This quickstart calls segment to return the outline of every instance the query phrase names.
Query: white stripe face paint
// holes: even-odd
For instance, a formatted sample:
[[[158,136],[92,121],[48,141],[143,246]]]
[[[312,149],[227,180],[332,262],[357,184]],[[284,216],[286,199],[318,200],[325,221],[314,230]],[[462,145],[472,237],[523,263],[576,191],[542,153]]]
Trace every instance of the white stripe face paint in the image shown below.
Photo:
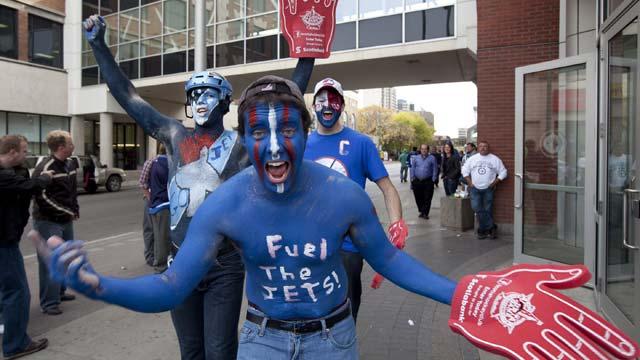
[[[277,141],[277,134],[276,136],[277,125],[276,112],[274,108],[273,104],[269,104],[269,111],[268,118],[270,130],[270,150],[272,154],[272,160],[279,160],[279,152],[280,148]]]

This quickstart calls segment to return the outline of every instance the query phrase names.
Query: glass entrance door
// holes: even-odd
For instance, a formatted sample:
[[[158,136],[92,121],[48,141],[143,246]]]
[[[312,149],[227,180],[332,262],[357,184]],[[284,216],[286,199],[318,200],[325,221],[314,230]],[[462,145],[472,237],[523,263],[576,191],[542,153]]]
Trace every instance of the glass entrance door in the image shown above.
[[[593,145],[596,140],[595,94],[596,67],[595,54],[588,54],[522,67],[516,69],[516,157],[514,205],[515,209],[514,230],[514,257],[516,262],[585,264],[594,271],[595,235],[595,216],[593,211],[595,196],[595,162],[597,153]]]
[[[640,123],[637,112],[638,96],[638,18],[640,6],[636,5],[624,16],[607,30],[603,39],[603,49],[606,49],[606,63],[603,67],[604,82],[605,86],[601,118],[603,122],[600,145],[602,149],[600,177],[601,181],[600,196],[603,205],[601,222],[603,226],[600,232],[600,247],[602,275],[602,288],[601,305],[604,312],[626,331],[637,339],[640,337],[640,285],[638,281],[640,274],[639,248],[640,244],[640,182],[637,178],[640,153]]]

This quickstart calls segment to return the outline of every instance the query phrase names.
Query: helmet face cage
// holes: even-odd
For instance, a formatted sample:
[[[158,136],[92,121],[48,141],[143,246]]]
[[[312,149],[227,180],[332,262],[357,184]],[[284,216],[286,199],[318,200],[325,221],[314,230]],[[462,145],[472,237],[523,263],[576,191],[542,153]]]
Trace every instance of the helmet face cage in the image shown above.
[[[204,71],[202,72],[194,73],[185,85],[186,100],[186,104],[189,105],[192,99],[193,89],[205,87],[214,89],[220,92],[220,101],[225,100],[230,101],[231,95],[233,90],[231,84],[221,75],[214,72]]]

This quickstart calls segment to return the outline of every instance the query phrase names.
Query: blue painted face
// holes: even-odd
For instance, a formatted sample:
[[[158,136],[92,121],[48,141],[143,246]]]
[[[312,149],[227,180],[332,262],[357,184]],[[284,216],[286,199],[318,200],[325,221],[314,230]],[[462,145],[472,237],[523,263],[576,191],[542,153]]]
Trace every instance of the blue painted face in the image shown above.
[[[272,103],[260,102],[253,108],[245,112],[243,117],[245,124],[244,142],[250,158],[266,189],[278,193],[285,193],[292,187],[295,177],[301,166],[306,141],[302,125],[302,118],[300,110],[295,106],[285,103]]]
[[[341,116],[343,108],[343,103],[341,97],[334,91],[323,89],[316,94],[314,102],[314,110],[320,125],[326,128],[330,128],[334,126]]]
[[[220,92],[212,88],[204,87],[193,89],[189,95],[190,102],[194,121],[201,126],[205,124],[209,120],[210,116],[214,110],[220,104]]]

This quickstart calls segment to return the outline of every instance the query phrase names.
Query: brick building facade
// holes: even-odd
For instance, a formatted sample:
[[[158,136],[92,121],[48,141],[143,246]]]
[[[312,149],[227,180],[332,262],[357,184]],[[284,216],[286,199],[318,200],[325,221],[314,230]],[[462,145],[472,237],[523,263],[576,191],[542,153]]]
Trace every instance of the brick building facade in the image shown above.
[[[490,143],[492,152],[502,159],[511,176],[497,190],[494,205],[495,221],[500,224],[513,224],[513,213],[515,138],[515,116],[514,112],[515,94],[515,68],[558,58],[560,5],[558,0],[516,1],[486,0],[477,0],[477,19],[478,23],[477,42],[478,134],[478,141],[485,140]]]

